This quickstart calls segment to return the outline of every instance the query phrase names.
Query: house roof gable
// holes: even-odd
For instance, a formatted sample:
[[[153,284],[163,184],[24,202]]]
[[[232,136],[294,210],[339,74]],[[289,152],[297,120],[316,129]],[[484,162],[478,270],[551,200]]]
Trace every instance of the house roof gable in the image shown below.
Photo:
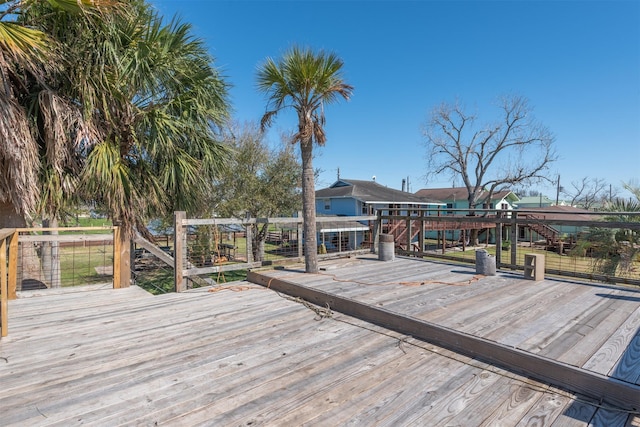
[[[390,203],[422,205],[429,204],[434,204],[443,205],[444,203],[438,200],[419,197],[414,194],[386,187],[374,181],[340,179],[327,188],[316,191],[316,198],[341,198],[352,197],[366,203]]]
[[[421,189],[415,193],[417,196],[431,198],[439,200],[448,201],[454,200],[461,201],[466,201],[468,198],[468,191],[466,187],[453,187],[449,188],[443,188]],[[511,202],[517,201],[519,197],[509,190],[503,190],[493,193],[491,201],[496,201],[506,199]],[[489,194],[484,190],[480,197],[480,201]]]

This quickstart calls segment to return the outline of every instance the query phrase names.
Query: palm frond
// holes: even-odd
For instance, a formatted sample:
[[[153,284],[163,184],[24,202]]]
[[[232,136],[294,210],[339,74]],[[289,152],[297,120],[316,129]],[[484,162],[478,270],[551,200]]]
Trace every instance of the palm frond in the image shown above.
[[[37,72],[40,66],[49,64],[48,56],[52,51],[52,42],[44,32],[21,25],[14,22],[6,22],[0,21],[0,47],[5,55],[33,72]]]
[[[275,112],[280,111],[288,104],[297,111],[300,119],[299,131],[296,135],[297,140],[308,137],[313,137],[317,143],[322,144],[327,140],[323,130],[324,124],[324,104],[336,102],[338,98],[349,99],[354,87],[345,83],[341,75],[343,63],[335,54],[322,51],[315,53],[310,49],[294,46],[277,62],[270,58],[258,69],[257,78],[257,84],[258,90],[268,95],[268,102],[267,111],[263,116],[261,122],[263,127],[268,127],[275,116]],[[314,123],[303,123],[310,120]]]
[[[37,186],[38,156],[38,146],[30,128],[30,123],[25,111],[16,101],[5,96],[0,92],[0,138],[0,177],[0,201],[9,202],[17,209],[19,214],[28,215],[34,210],[38,190]]]

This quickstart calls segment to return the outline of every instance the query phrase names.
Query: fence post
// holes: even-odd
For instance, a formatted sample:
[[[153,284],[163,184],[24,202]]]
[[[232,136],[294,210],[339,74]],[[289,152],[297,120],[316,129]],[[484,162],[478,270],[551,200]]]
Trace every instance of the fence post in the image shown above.
[[[377,217],[377,219],[374,224],[373,234],[372,239],[373,237],[373,244],[371,250],[372,253],[377,253],[377,249],[379,244],[379,236],[381,232],[382,228],[382,210],[378,210],[376,213]]]
[[[245,222],[242,224],[245,225],[246,256],[247,263],[254,263],[253,248],[253,224],[249,221],[251,220],[251,216],[250,212],[245,212]],[[257,228],[257,222],[256,223],[255,223]],[[256,217],[255,220],[257,221]]]
[[[425,249],[425,222],[424,218],[428,212],[425,210],[421,210],[419,216],[420,216],[419,225],[418,239],[419,247],[419,253],[423,253]]]
[[[515,266],[517,263],[517,235],[518,237],[517,228],[517,213],[512,213],[511,216],[510,239],[511,245],[510,247],[511,251],[511,257],[510,262],[513,267],[511,268],[515,270]]]
[[[406,241],[406,247],[408,252],[412,251],[411,250],[412,227],[411,212],[409,206],[407,212],[406,228],[407,232]],[[398,211],[399,214],[402,211]]]
[[[13,300],[17,298],[17,274],[18,254],[19,244],[18,246],[19,232],[15,231],[10,238],[9,243],[9,256],[8,279],[8,299]]]
[[[5,337],[8,333],[8,290],[7,267],[7,251],[6,238],[2,238],[0,241],[0,337]]]
[[[502,217],[502,212],[497,210],[496,215],[496,234],[495,238],[496,252],[496,268],[499,269],[501,268],[501,257],[502,245],[503,233],[502,224],[500,221]]]
[[[186,212],[182,211],[176,211],[174,214],[174,270],[175,292],[183,292],[186,288],[185,279],[183,275],[183,266],[185,265],[186,243],[186,235],[185,228],[182,223],[185,218],[186,220]]]

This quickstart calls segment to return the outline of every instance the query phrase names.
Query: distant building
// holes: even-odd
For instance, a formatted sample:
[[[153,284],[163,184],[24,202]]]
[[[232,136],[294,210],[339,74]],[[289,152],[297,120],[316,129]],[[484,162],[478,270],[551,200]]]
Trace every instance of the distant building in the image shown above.
[[[399,208],[409,212],[414,208],[434,208],[446,206],[444,202],[431,198],[418,196],[414,194],[386,187],[374,181],[340,179],[327,188],[316,191],[316,213],[326,215],[340,215],[344,216],[371,215],[380,210],[387,210],[391,208]]]
[[[522,209],[535,208],[546,207],[550,206],[555,205],[555,201],[548,198],[547,196],[540,195],[538,196],[529,196],[520,198],[515,207],[518,209]]]
[[[340,179],[329,187],[316,191],[316,214],[324,216],[352,216],[373,215],[380,211],[387,214],[389,209],[400,209],[401,214],[411,213],[414,209],[425,208],[435,209],[445,207],[445,203],[435,200],[419,197],[414,194],[386,187],[374,181],[370,181],[346,179]],[[336,241],[340,243],[340,247],[357,248],[362,246],[363,242],[371,241],[364,229],[352,226],[346,237],[344,231],[340,232],[335,229],[318,230],[320,242],[324,242],[328,249],[332,249]]]
[[[570,206],[569,202],[562,200],[558,201],[558,203],[554,200],[549,199],[547,196],[540,195],[538,196],[530,196],[519,199],[515,206],[516,209],[521,209],[536,208],[554,206]]]
[[[468,190],[464,187],[454,187],[452,188],[444,188],[422,189],[416,192],[416,196],[440,200],[446,204],[447,208],[452,209],[469,209],[468,198]],[[477,209],[493,209],[510,210],[514,209],[514,205],[520,200],[517,195],[509,190],[506,190],[493,193],[491,200],[487,200],[489,192],[484,190],[480,195]]]
[[[464,187],[453,187],[451,188],[444,188],[422,189],[414,193],[420,197],[437,199],[447,204],[445,210],[444,208],[442,215],[465,215],[469,209],[468,196],[468,190]],[[508,190],[493,193],[490,199],[488,191],[483,191],[479,198],[477,209],[498,209],[508,211],[514,210],[514,206],[519,200],[516,194]],[[479,240],[483,242],[495,243],[495,224],[479,231]],[[456,229],[445,231],[445,239],[453,241],[461,240],[462,236],[462,230]],[[425,237],[431,239],[436,239],[440,236],[438,231],[433,230],[425,232]],[[466,236],[468,241],[468,233]]]
[[[534,242],[544,240],[549,244],[555,244],[560,240],[567,242],[573,242],[577,241],[579,234],[588,231],[590,222],[601,220],[602,218],[585,209],[569,206],[545,206],[547,207],[527,208],[526,216],[533,220],[527,227],[518,227],[518,240],[523,241],[532,241]],[[570,219],[575,222],[584,222],[586,225],[575,224],[571,225],[543,224],[535,220],[566,220]]]

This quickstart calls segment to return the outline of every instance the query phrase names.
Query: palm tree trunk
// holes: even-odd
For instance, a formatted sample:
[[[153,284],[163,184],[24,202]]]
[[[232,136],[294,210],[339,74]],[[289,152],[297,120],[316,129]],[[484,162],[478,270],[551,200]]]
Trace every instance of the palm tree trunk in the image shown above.
[[[304,241],[305,271],[308,273],[318,273],[318,268],[317,247],[316,224],[315,189],[313,165],[312,164],[312,152],[313,144],[310,138],[306,139],[300,143],[302,162],[302,190],[303,212],[304,227],[303,225]]]

